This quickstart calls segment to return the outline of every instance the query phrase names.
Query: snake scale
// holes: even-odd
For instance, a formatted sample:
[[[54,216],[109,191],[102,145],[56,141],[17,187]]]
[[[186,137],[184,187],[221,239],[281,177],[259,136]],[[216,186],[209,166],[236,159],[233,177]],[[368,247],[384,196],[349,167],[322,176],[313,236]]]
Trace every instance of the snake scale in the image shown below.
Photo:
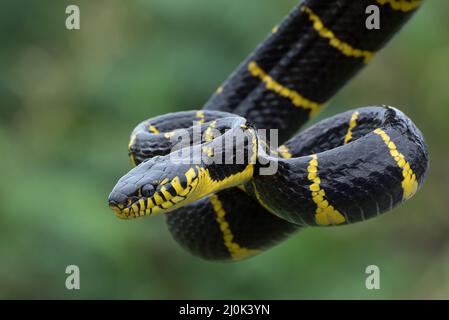
[[[169,231],[175,240],[191,253],[208,260],[241,260],[262,252],[303,228],[313,226],[334,226],[354,223],[375,217],[410,199],[422,185],[428,169],[428,155],[423,136],[417,127],[402,111],[388,106],[372,106],[359,108],[335,115],[297,133],[300,127],[319,111],[340,88],[371,60],[374,56],[416,11],[422,1],[415,0],[306,0],[300,2],[214,93],[201,110],[172,113],[143,121],[132,131],[128,152],[135,167],[120,179],[109,196],[109,205],[119,218],[126,219],[165,213]],[[366,8],[371,5],[379,7],[381,23],[380,30],[366,30]],[[259,129],[276,130],[279,146],[269,137],[262,137]],[[189,143],[179,147],[180,137],[188,138]],[[270,167],[277,168],[271,175],[262,173]],[[202,138],[195,140],[195,133]]]

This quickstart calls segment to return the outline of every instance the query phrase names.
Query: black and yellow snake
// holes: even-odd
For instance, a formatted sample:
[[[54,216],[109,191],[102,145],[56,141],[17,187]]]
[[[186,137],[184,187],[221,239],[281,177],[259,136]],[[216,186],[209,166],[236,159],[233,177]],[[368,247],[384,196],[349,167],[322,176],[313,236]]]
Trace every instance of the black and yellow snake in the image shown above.
[[[131,218],[166,213],[168,227],[175,240],[192,253],[206,259],[217,260],[241,260],[264,250],[304,227],[344,225],[372,218],[411,198],[423,183],[428,167],[428,155],[422,134],[405,114],[393,107],[377,106],[359,108],[328,118],[289,138],[335,94],[352,76],[372,59],[375,53],[392,37],[417,9],[421,1],[413,0],[307,0],[301,2],[271,33],[220,87],[200,111],[182,112],[164,115],[144,121],[133,131],[128,148],[135,167],[119,180],[109,197],[109,205],[120,218]],[[366,30],[366,7],[376,5],[380,8],[381,30]],[[259,129],[278,129],[280,146],[274,149],[271,141],[260,136]],[[196,131],[202,138],[174,151],[182,134],[192,139]],[[260,173],[274,164],[277,170],[272,174]],[[233,139],[235,133],[242,134],[243,140]],[[223,143],[229,136],[232,144]],[[239,151],[243,155],[238,163]]]

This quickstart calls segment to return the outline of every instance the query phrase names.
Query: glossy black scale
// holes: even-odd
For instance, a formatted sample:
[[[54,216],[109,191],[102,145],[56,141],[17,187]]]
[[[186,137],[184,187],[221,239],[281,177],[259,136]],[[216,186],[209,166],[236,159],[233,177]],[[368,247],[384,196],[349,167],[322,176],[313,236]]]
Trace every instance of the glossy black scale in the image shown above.
[[[243,191],[234,188],[220,192],[218,197],[223,205],[223,209],[226,213],[226,220],[234,236],[234,242],[245,248],[260,251],[266,249],[284,239],[297,230],[297,226],[265,212],[256,201],[246,197],[244,202],[224,201],[224,199],[236,199],[246,195]],[[224,244],[222,232],[212,205],[208,198],[204,198],[194,203],[190,204],[167,215],[167,224],[170,231],[176,241],[187,250],[196,255],[208,260],[228,260],[232,258],[228,249]]]
[[[314,213],[317,207],[312,198],[312,192],[309,188],[312,183],[308,177],[308,169],[312,154],[316,154],[318,165],[317,175],[320,179],[320,187],[325,191],[327,199],[332,206],[346,216],[346,224],[362,221],[387,211],[403,201],[403,170],[391,155],[390,150],[380,136],[373,132],[380,127],[394,142],[396,150],[405,156],[420,186],[425,179],[428,162],[427,150],[422,141],[422,135],[413,123],[399,110],[389,107],[378,106],[356,109],[335,116],[318,123],[290,140],[287,145],[304,146],[296,151],[300,154],[292,154],[295,158],[287,160],[279,159],[279,169],[277,175],[257,176],[252,180],[264,202],[282,218],[294,223],[312,226],[317,225],[314,219]],[[353,113],[357,114],[361,125],[358,131],[355,126],[353,137],[346,145],[340,134],[348,131],[348,124]],[[326,141],[323,137],[330,137]]]
[[[279,129],[281,141],[287,139],[309,119],[310,111],[295,107],[291,101],[267,89],[264,83],[250,74],[247,65],[253,60],[270,76],[285,87],[296,91],[309,100],[324,104],[357,72],[366,65],[363,58],[348,57],[329,44],[329,39],[321,37],[314,28],[308,14],[302,11],[302,7],[310,8],[322,21],[325,26],[334,33],[335,37],[347,43],[353,48],[375,52],[379,50],[404,24],[415,11],[405,12],[394,10],[388,5],[380,5],[375,0],[345,1],[311,0],[302,2],[294,8],[279,26],[276,32],[271,34],[237,69],[224,83],[222,92],[214,94],[205,105],[204,109],[230,112],[243,116],[259,128],[272,128]],[[365,12],[366,7],[373,4],[379,6],[382,24],[381,30],[367,30],[365,24],[367,16]]]

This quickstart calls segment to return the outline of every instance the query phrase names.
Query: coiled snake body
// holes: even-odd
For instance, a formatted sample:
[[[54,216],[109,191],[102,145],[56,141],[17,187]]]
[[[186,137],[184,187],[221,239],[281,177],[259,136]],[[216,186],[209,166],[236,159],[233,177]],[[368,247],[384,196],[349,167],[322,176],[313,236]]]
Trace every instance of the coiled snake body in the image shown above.
[[[277,129],[282,143],[312,116],[359,70],[371,60],[374,54],[408,19],[418,6],[419,1],[393,0],[328,1],[313,0],[301,2],[254,52],[250,55],[208,101],[203,110],[168,114],[144,121],[132,132],[128,153],[136,167],[121,178],[109,196],[109,204],[119,218],[131,218],[167,212],[167,224],[172,235],[183,247],[202,258],[214,260],[240,260],[267,249],[303,227],[344,225],[372,218],[411,198],[423,183],[428,167],[428,155],[422,134],[407,116],[393,107],[377,106],[358,108],[326,119],[297,134],[277,148],[273,148],[272,140],[262,137],[257,129]],[[378,5],[382,23],[380,30],[366,30],[366,8],[370,5]],[[196,131],[203,138],[176,150],[178,139],[183,133],[191,142]],[[261,173],[274,164],[277,170],[272,174]],[[232,139],[238,132],[244,139]],[[190,161],[173,161],[185,157]],[[230,137],[231,144],[222,143]],[[241,162],[235,161],[241,152]]]

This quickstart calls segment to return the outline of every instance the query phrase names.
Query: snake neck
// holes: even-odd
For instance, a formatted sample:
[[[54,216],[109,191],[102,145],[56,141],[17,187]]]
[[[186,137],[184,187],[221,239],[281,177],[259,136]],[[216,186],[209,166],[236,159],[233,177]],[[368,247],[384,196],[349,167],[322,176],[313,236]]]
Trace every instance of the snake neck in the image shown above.
[[[231,129],[220,136],[202,144],[189,149],[194,155],[192,159],[194,164],[191,165],[187,172],[192,172],[193,176],[191,180],[196,179],[197,182],[193,190],[187,197],[183,205],[193,202],[223,190],[246,184],[253,179],[257,165],[259,148],[258,144],[259,139],[255,129],[245,122],[239,123],[233,125]]]
[[[219,191],[230,188],[247,184],[253,179],[258,164],[259,152],[259,140],[255,129],[248,125],[244,124],[233,132],[229,132],[223,135],[220,139],[216,139],[197,148],[202,148],[202,154],[201,167],[197,168],[200,177],[200,181],[197,190],[197,197],[200,198]]]

